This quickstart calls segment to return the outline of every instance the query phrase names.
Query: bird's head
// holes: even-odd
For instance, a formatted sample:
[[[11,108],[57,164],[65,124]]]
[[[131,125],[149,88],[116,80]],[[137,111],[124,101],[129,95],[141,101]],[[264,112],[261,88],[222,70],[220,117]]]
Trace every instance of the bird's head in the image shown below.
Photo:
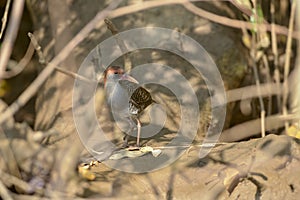
[[[117,66],[109,66],[104,72],[104,76],[103,81],[104,85],[106,85],[107,81],[111,81],[115,82],[115,81],[119,80],[124,73],[124,71],[121,67]]]

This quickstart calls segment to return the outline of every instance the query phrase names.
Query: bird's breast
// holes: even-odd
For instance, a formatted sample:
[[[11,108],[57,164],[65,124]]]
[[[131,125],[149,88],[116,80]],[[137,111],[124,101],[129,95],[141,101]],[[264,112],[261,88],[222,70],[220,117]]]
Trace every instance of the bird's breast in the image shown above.
[[[107,89],[108,103],[114,113],[122,116],[129,115],[129,99],[130,99],[127,91],[118,84],[120,83],[117,83],[112,86],[111,84],[111,88]]]

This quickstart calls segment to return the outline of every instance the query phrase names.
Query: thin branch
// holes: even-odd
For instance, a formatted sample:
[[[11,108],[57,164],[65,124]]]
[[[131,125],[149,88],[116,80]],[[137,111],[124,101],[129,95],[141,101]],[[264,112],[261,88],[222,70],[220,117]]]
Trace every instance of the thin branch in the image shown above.
[[[0,169],[0,174],[1,180],[2,180],[9,185],[14,185],[18,187],[24,191],[27,192],[33,189],[32,188],[32,187],[26,182],[21,179],[18,178],[8,173],[6,173],[1,170]]]
[[[81,81],[83,81],[87,83],[94,83],[99,81],[95,80],[94,81],[87,78],[76,73],[66,70],[65,69],[61,67],[55,66],[55,70],[62,73],[75,79],[77,79]]]
[[[242,99],[246,99],[255,98],[259,96],[256,86],[250,85],[252,86],[248,86],[240,88],[229,90],[226,93],[227,99],[227,103],[228,103],[241,100]],[[262,84],[260,85],[261,89],[261,96],[276,95],[281,95],[282,93],[282,87],[280,84],[281,88],[278,90],[276,87],[277,85],[273,83],[265,83],[267,84]]]
[[[253,28],[253,23],[237,20],[232,19],[214,14],[210,12],[204,10],[196,6],[189,2],[185,2],[187,3],[183,3],[183,5],[186,9],[195,14],[202,17],[214,22],[234,28],[239,28],[237,29],[243,28],[247,28],[245,29],[252,30]],[[286,27],[278,25],[274,25],[276,34],[288,35],[288,30]],[[269,24],[266,23],[262,24],[256,24],[256,26],[257,30],[262,31],[271,31],[271,25]],[[300,32],[298,31],[293,31],[292,33],[292,37],[296,39],[300,40]]]
[[[9,167],[11,171],[14,171],[14,175],[20,178],[22,177],[20,172],[18,168],[18,164],[14,153],[10,144],[10,142],[1,126],[0,127],[0,136],[1,140],[5,141],[6,145],[5,144],[6,153],[5,151],[6,156],[4,157],[6,161],[7,162]],[[2,177],[1,170],[0,168],[0,177]]]
[[[248,16],[249,17],[251,17],[253,14],[252,10],[246,6],[241,3],[240,4],[238,0],[230,0],[228,1],[238,9]]]
[[[123,55],[124,61],[124,68],[126,72],[130,71],[132,68],[132,63],[129,57],[129,53],[125,53],[128,52],[128,49],[125,44],[123,40],[117,35],[119,32],[115,25],[114,25],[112,21],[107,18],[104,21],[107,26],[107,27],[111,32],[117,43]]]
[[[14,1],[10,17],[10,20],[8,25],[3,43],[1,47],[0,54],[0,80],[2,79],[3,75],[6,70],[6,67],[9,59],[12,52],[13,46],[17,35],[20,22],[23,11],[24,4],[24,0],[23,0]]]
[[[300,53],[299,55],[300,49],[300,43],[298,40],[297,50],[298,54],[296,57],[296,61],[295,66],[292,72],[290,73],[289,78],[289,88],[293,88],[293,91],[289,94],[291,94],[289,100],[290,112],[296,114],[297,112],[300,116],[300,84],[299,80],[300,74]],[[300,4],[299,1],[297,5],[296,18],[295,16],[297,28],[294,28],[299,30],[300,28]],[[299,131],[300,129],[300,120],[299,118],[298,125]]]
[[[187,2],[187,0],[163,0],[165,1],[158,0],[155,0],[151,1],[144,1],[143,3],[135,4],[127,6],[122,7],[115,10],[111,13],[110,13],[109,17],[112,19],[113,18],[115,18],[129,14],[145,10],[152,8],[163,6],[171,5],[176,4],[182,4],[185,2]]]
[[[121,0],[116,0],[111,2],[108,7],[102,11],[99,12],[81,31],[63,48],[60,52],[45,68],[39,75],[23,93],[19,96],[17,100],[10,105],[2,114],[0,120],[0,124],[10,117],[14,115],[21,107],[25,105],[28,101],[37,91],[50,75],[55,69],[55,67],[59,65],[73,50],[82,40],[84,40],[99,22],[109,15],[110,11],[116,8],[121,2]]]
[[[2,37],[7,23],[7,18],[9,11],[10,6],[11,4],[11,0],[7,0],[4,13],[2,20],[2,25],[0,33],[0,41]]]
[[[277,36],[275,32],[275,0],[272,0],[271,3],[270,7],[271,19],[271,36],[272,46],[272,50],[274,57],[274,66],[275,68],[274,73],[274,77],[276,85],[279,90],[280,86],[280,76],[278,62],[279,64],[278,50],[277,43]],[[280,95],[277,95],[277,107],[280,108],[281,108],[281,99]]]
[[[41,47],[38,42],[34,35],[35,34],[33,34],[29,32],[28,35],[28,36],[30,39],[33,46],[37,53],[39,58],[39,62],[42,64],[47,64],[45,56],[42,51],[41,48]]]
[[[31,59],[34,53],[34,48],[32,44],[33,43],[30,43],[24,56],[19,62],[19,63],[14,66],[13,67],[10,71],[5,71],[3,74],[3,78],[7,79],[15,76],[22,72],[26,66],[27,66]]]
[[[0,181],[0,197],[4,200],[13,200],[13,199],[10,194],[8,190],[1,180]]]
[[[253,69],[254,73],[255,80],[257,92],[259,100],[259,102],[261,110],[261,133],[263,138],[265,135],[264,124],[265,124],[264,120],[265,116],[265,110],[263,101],[262,97],[261,92],[260,82],[258,74],[257,66],[255,58],[256,56],[256,48],[253,44],[251,52],[252,64]],[[253,35],[253,42],[255,39],[255,37]],[[256,43],[252,43],[254,44]]]
[[[237,141],[257,135],[261,132],[261,119],[255,119],[237,125],[222,132],[222,133],[219,139],[220,142],[232,142]],[[277,129],[283,127],[286,120],[299,120],[300,116],[294,115],[289,115],[285,116],[279,115],[272,115],[265,118],[265,130],[272,130]]]
[[[259,96],[257,89],[255,85],[249,85],[251,86],[247,86],[240,88],[238,88],[226,91],[227,103],[238,101],[243,99],[247,99],[256,98]],[[260,84],[261,96],[263,97],[271,95],[279,95],[279,96],[283,94],[283,84],[279,84],[279,89],[277,89],[277,84],[275,83],[263,83],[265,84]],[[291,74],[288,79],[295,79],[295,78],[291,76],[296,76]],[[289,85],[293,84],[293,82],[289,81],[288,83]]]
[[[266,70],[265,74],[266,76],[266,82],[268,83],[272,83],[271,75],[270,73],[270,69],[267,56],[264,54],[262,57],[263,64]],[[267,115],[271,115],[272,111],[272,97],[270,93],[268,96],[268,102]]]
[[[291,15],[290,14],[289,29],[287,41],[286,50],[285,60],[284,71],[284,77],[283,88],[284,86],[283,100],[282,107],[283,115],[286,115],[287,113],[287,100],[289,91],[288,82],[288,77],[290,69],[290,60],[291,54],[292,38],[292,34],[294,27],[294,23],[296,7],[296,0],[292,0]],[[285,123],[285,129],[287,132],[289,124],[287,123]]]
[[[193,13],[199,16],[214,22],[217,23],[234,28],[238,28],[239,29],[244,27],[249,30],[253,30],[253,24],[248,22],[237,20],[232,19],[214,14],[210,12],[203,10],[186,0],[163,0],[165,1],[157,0],[147,1],[140,4],[134,4],[129,6],[125,6],[114,10],[109,16],[111,19],[114,18],[133,13],[157,7],[170,5],[177,4],[184,6],[188,10]],[[275,25],[275,33],[277,34],[288,35],[288,30],[285,26]],[[257,30],[271,31],[271,25],[266,23],[264,24],[257,24]],[[293,38],[300,40],[300,31],[293,31]]]
[[[48,61],[47,63],[45,55],[42,50],[42,49],[34,35],[35,34],[33,34],[29,32],[28,35],[30,39],[33,46],[37,53],[39,58],[39,62],[42,64],[48,64]],[[88,83],[92,83],[97,82],[95,81],[97,80],[93,81],[87,78],[70,71],[69,71],[57,66],[55,66],[55,70],[71,77],[75,79],[76,79],[87,82]]]
[[[257,43],[261,42],[256,40],[258,40],[257,37],[261,32],[259,29],[257,32],[253,32],[252,36],[252,40],[251,45],[250,55],[252,62],[252,66],[254,74],[255,81],[258,94],[259,101],[261,112],[261,135],[263,137],[265,137],[265,110],[264,103],[262,98],[261,91],[260,82],[258,73],[257,64],[258,60],[256,59],[257,57],[257,47],[258,49]],[[257,11],[257,7],[256,0],[251,1],[253,2],[255,11]],[[258,25],[258,15],[255,15],[255,26]]]
[[[119,33],[118,29],[116,27],[112,22],[110,19],[106,18],[105,17],[104,21],[108,29],[111,31],[112,35],[115,35]],[[125,50],[126,49],[126,45],[125,47],[123,43],[122,45],[120,45],[121,50]]]

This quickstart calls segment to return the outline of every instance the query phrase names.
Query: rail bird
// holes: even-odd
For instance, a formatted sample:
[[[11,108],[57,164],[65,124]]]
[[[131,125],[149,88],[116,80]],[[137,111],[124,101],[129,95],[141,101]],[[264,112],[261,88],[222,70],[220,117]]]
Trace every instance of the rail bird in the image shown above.
[[[143,110],[153,103],[157,103],[152,98],[150,93],[144,88],[139,85],[138,81],[131,76],[125,73],[121,67],[117,66],[110,66],[105,70],[104,75],[104,87],[106,94],[107,101],[115,120],[116,121],[125,123],[128,126],[124,129],[128,129],[125,132],[123,128],[123,130],[126,134],[124,138],[124,142],[123,147],[127,147],[129,135],[137,128],[137,135],[136,146],[139,147],[140,145],[141,123],[139,119],[139,115],[143,112]]]

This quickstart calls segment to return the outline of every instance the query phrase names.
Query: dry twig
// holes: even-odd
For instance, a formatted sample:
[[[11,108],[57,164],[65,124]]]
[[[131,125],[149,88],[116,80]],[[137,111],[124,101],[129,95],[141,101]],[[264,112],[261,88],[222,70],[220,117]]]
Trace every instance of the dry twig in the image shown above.
[[[13,200],[13,199],[10,195],[8,190],[5,186],[1,180],[0,181],[0,197],[4,199],[2,200]]]
[[[271,75],[270,70],[270,69],[267,57],[268,56],[264,55],[262,57],[263,64],[266,70],[265,69],[266,81],[268,83],[272,83]],[[267,115],[271,115],[272,111],[272,96],[270,93],[268,96],[268,102]]]
[[[245,28],[249,30],[253,30],[253,23],[237,20],[232,19],[214,14],[204,10],[196,6],[189,2],[184,1],[180,1],[186,9],[190,11],[195,14],[214,22],[217,23],[234,28],[239,28],[237,29]],[[275,30],[274,28],[276,34],[288,35],[288,31],[289,32],[287,28],[279,25],[274,25]],[[256,24],[255,28],[259,31],[271,31],[271,25],[269,24],[265,23],[263,24]],[[292,31],[291,35],[292,35],[293,38],[300,40],[300,32],[298,31]]]
[[[261,120],[261,136],[264,137],[265,137],[265,109],[264,104],[261,93],[260,81],[259,78],[257,66],[257,62],[258,62],[257,58],[258,50],[257,52],[258,45],[260,41],[259,42],[258,36],[262,33],[260,32],[262,31],[258,30],[252,33],[252,40],[251,44],[250,55],[252,62],[252,66],[254,74],[255,81],[257,89],[260,107],[261,111],[261,116],[260,114]],[[255,15],[255,26],[256,28],[258,21],[259,23],[258,16],[258,15]],[[254,10],[256,11],[257,9],[256,0],[253,1],[254,5]]]
[[[260,105],[261,111],[261,134],[263,138],[265,135],[265,110],[263,101],[261,93],[261,89],[260,84],[258,73],[256,61],[255,59],[256,55],[256,49],[255,45],[252,45],[251,54],[252,61],[252,65],[254,73],[255,80],[256,86],[257,91]],[[254,35],[252,39],[254,41],[255,39]],[[257,44],[254,42],[253,42],[253,44]]]
[[[129,72],[132,68],[132,63],[129,57],[129,53],[125,53],[128,52],[128,48],[126,46],[124,41],[117,35],[119,32],[115,25],[114,25],[112,21],[107,18],[103,21],[106,23],[107,27],[111,32],[117,43],[124,57],[124,67],[125,71]]]
[[[42,64],[47,64],[46,61],[45,55],[43,53],[41,49],[41,47],[35,37],[34,34],[33,34],[29,32],[28,35],[28,36],[30,39],[33,46],[37,53],[39,58],[39,62]]]
[[[246,138],[257,135],[261,132],[261,119],[253,119],[255,120],[248,121],[237,125],[222,132],[222,133],[219,139],[220,142],[228,142],[239,141]],[[296,120],[300,118],[300,116],[294,115],[289,115],[285,116],[279,115],[270,115],[272,116],[267,116],[265,119],[265,130],[272,130],[277,129],[283,126],[286,120]]]
[[[0,170],[0,175],[2,180],[3,180],[9,185],[13,185],[19,187],[21,190],[26,191],[30,191],[32,188],[28,183],[14,176],[4,172]]]
[[[251,17],[253,14],[252,10],[248,7],[241,3],[237,0],[229,0],[230,3],[234,5],[234,6],[245,14],[249,17]]]
[[[247,86],[240,88],[229,90],[226,93],[227,99],[227,103],[228,103],[241,100],[242,99],[246,99],[255,98],[259,96],[260,95],[264,97],[264,96],[275,95],[281,95],[282,93],[282,86],[280,83],[280,89],[277,89],[277,85],[274,83],[266,83],[260,85],[260,94],[258,94],[257,88],[255,85]]]
[[[2,38],[7,22],[7,18],[9,10],[11,4],[11,0],[7,0],[4,13],[2,20],[2,26],[0,32],[0,39]]]
[[[217,23],[234,28],[239,28],[237,29],[245,28],[249,30],[253,29],[253,24],[248,22],[237,20],[232,19],[214,14],[210,12],[204,10],[194,5],[188,0],[163,0],[165,1],[157,0],[147,1],[140,4],[135,4],[127,6],[122,7],[114,10],[109,16],[111,18],[115,18],[132,13],[157,7],[178,4],[184,6],[188,10],[196,15]],[[277,34],[288,35],[288,30],[286,27],[278,25],[274,25],[275,33]],[[256,28],[259,30],[264,30],[271,31],[271,25],[266,23],[264,24],[258,24]],[[293,38],[300,40],[300,32],[295,30],[292,34]]]
[[[34,48],[32,44],[33,43],[30,43],[24,56],[19,62],[17,65],[13,66],[13,68],[9,71],[5,71],[2,78],[3,78],[7,79],[15,76],[22,72],[26,66],[27,66],[31,59],[34,53]]]
[[[294,27],[294,23],[296,7],[296,0],[292,0],[291,15],[290,14],[289,29],[287,41],[286,50],[285,60],[284,71],[284,77],[283,88],[284,86],[283,95],[283,100],[282,107],[283,115],[286,115],[287,113],[287,102],[289,89],[288,84],[288,77],[290,69],[290,62],[291,52],[292,38],[292,34]],[[285,129],[287,132],[289,124],[286,121],[285,125]]]
[[[271,3],[270,7],[271,19],[271,38],[272,50],[274,57],[274,66],[275,68],[274,73],[274,77],[276,85],[278,90],[280,89],[280,76],[278,62],[278,53],[277,40],[277,36],[275,32],[275,0],[272,0]],[[280,108],[281,108],[281,97],[278,93],[277,98],[277,107]]]
[[[0,147],[4,149],[5,149],[5,153],[1,152],[1,150],[0,148],[0,152],[3,156],[4,161],[7,163],[7,167],[9,168],[11,173],[13,172],[13,173],[16,177],[20,178],[22,177],[18,167],[18,163],[15,157],[14,151],[13,150],[11,146],[11,143],[5,134],[5,133],[1,126],[0,127],[0,137],[2,141],[4,141],[6,142],[1,144],[3,145]],[[0,177],[3,177],[3,174],[1,174],[1,168],[0,170]]]
[[[39,62],[42,64],[48,64],[48,61],[47,63],[45,55],[42,50],[42,49],[34,35],[35,34],[29,33],[28,34],[28,35],[31,40],[31,42],[38,55],[39,59]],[[93,81],[87,78],[70,71],[69,71],[57,66],[55,66],[55,70],[67,75],[75,79],[77,79],[88,83],[92,83],[96,81],[97,80]]]
[[[10,17],[10,20],[8,25],[3,43],[0,52],[0,79],[2,79],[4,72],[5,74],[7,64],[10,56],[12,52],[13,47],[18,31],[19,25],[23,11],[24,4],[24,0],[23,0],[14,1]]]

